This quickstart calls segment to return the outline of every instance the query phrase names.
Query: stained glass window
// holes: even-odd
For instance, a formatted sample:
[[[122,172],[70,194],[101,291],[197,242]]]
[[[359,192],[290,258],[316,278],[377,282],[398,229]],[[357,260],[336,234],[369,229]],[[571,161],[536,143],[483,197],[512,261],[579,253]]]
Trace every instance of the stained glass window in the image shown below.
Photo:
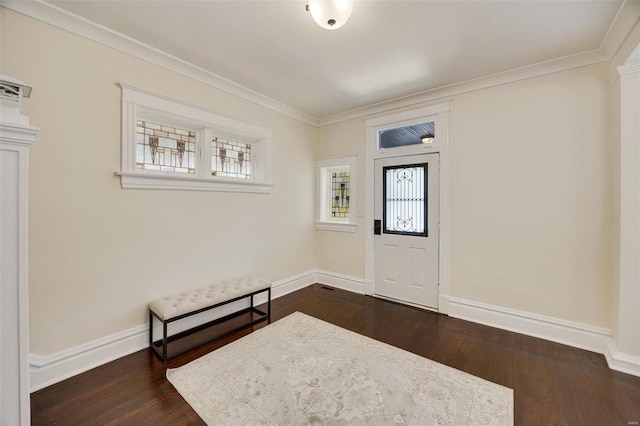
[[[427,190],[427,164],[410,165],[383,167],[384,184],[383,189],[383,212],[384,232],[407,235],[426,236],[427,222],[426,208]]]
[[[212,175],[217,176],[230,177],[244,179],[251,179],[251,144],[229,140],[218,137],[212,138],[211,153],[211,161]]]
[[[137,121],[136,140],[136,164],[138,168],[149,170],[168,171],[183,173],[195,173],[195,132],[145,121]]]
[[[332,202],[331,213],[334,218],[349,218],[350,182],[350,172],[332,172],[331,181],[332,188],[331,192],[332,196]]]

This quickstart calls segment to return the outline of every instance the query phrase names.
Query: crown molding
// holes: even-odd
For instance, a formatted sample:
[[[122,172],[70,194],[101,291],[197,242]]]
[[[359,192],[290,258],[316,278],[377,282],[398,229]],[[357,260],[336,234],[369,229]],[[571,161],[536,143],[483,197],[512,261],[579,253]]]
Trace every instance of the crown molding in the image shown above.
[[[541,76],[570,69],[607,61],[609,58],[603,56],[597,51],[591,51],[535,64],[487,76],[435,88],[386,101],[323,117],[318,119],[318,126],[320,127],[352,119],[362,118],[411,106],[416,107],[442,99],[465,93],[535,77]]]
[[[193,79],[200,82],[311,125],[317,126],[317,119],[310,115],[216,74],[139,41],[41,0],[0,0],[1,6],[27,16],[112,48]]]
[[[188,62],[115,31],[57,7],[43,0],[0,0],[0,6],[54,26],[183,75],[205,84],[316,127],[320,127],[352,119],[362,118],[407,107],[417,106],[460,94],[602,62],[610,60],[617,52],[640,18],[640,2],[632,0],[624,0],[598,49],[551,60],[482,77],[435,88],[338,113],[320,117],[313,116]],[[609,78],[609,83],[617,77],[615,71]]]
[[[631,63],[623,65],[617,67],[617,71],[620,76],[630,74],[636,73],[640,73],[640,62],[633,62],[635,63]]]
[[[604,38],[598,51],[604,56],[610,59],[615,55],[628,36],[631,31],[637,23],[640,16],[640,2],[632,0],[624,0],[609,28]]]
[[[640,73],[640,61],[636,61],[634,62],[628,63],[615,67],[610,73],[607,79],[608,84],[612,85],[618,80],[620,76],[636,73]]]
[[[443,86],[350,110],[318,118],[318,127],[324,126],[352,119],[362,118],[411,106],[418,106],[456,95],[531,78],[611,60],[617,53],[634,29],[640,25],[640,1],[624,0],[614,18],[599,48],[597,49],[534,64],[478,78]],[[618,74],[615,69],[606,81],[611,84],[617,79]]]

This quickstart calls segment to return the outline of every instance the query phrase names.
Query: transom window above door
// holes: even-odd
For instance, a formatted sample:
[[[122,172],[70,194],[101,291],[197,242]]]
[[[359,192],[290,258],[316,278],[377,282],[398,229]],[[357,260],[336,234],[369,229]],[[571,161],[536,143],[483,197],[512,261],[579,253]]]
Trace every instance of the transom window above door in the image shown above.
[[[379,148],[385,149],[390,148],[394,148],[413,145],[432,145],[435,141],[435,121],[428,121],[423,123],[413,124],[397,128],[382,130],[379,133]]]

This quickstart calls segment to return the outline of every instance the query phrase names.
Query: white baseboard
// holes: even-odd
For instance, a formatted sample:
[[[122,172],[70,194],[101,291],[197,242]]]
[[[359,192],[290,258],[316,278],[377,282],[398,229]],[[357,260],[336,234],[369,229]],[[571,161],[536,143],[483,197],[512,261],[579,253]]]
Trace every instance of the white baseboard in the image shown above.
[[[624,353],[618,351],[617,347],[613,341],[608,343],[605,353],[604,354],[610,369],[640,377],[640,357]]]
[[[449,315],[449,296],[439,294],[438,311],[440,313],[447,315]]]
[[[450,316],[571,346],[603,354],[610,368],[624,373],[640,376],[640,357],[619,352],[612,340],[612,332],[608,329],[483,303],[440,295],[440,312],[446,313]],[[30,370],[31,392],[35,391],[137,351],[148,347],[148,323],[92,341],[49,356],[30,355]],[[365,279],[321,270],[312,270],[272,283],[272,298],[274,299],[304,288],[314,283],[319,283],[360,294],[365,294]],[[256,304],[266,303],[266,295],[256,297]],[[159,328],[154,328],[154,336],[160,333]],[[219,311],[216,316],[223,316],[226,312]],[[183,324],[184,328],[192,324]],[[171,333],[180,331],[175,329]]]
[[[351,276],[332,272],[323,270],[315,270],[315,282],[326,285],[360,294],[365,294],[365,279]]]
[[[30,391],[33,392],[73,376],[144,348],[148,346],[148,331],[146,325],[142,325],[117,333],[47,356],[42,356],[30,354],[29,358],[30,372]]]
[[[537,314],[453,297],[448,297],[447,303],[449,312],[449,316],[531,336],[599,353],[604,354],[608,343],[611,341],[612,332],[608,329]]]
[[[439,312],[453,317],[558,343],[603,354],[607,361],[609,368],[632,375],[640,376],[640,357],[619,352],[612,340],[612,331],[606,328],[561,319],[474,301],[443,295],[439,295]],[[315,282],[361,294],[366,294],[364,279],[323,270],[316,270],[315,275]]]
[[[47,356],[41,356],[33,354],[29,355],[30,373],[30,392],[36,391],[106,363],[148,347],[149,342],[148,323],[117,333]],[[273,283],[272,288],[272,300],[313,284],[316,280],[316,273],[314,269]],[[207,320],[225,315],[231,311],[227,306],[223,309]],[[267,295],[260,295],[255,298],[255,304],[266,303]],[[179,329],[169,330],[171,334],[193,325],[185,323]],[[160,335],[161,331],[160,327],[154,327],[154,337]],[[198,318],[200,324],[203,318]]]
[[[272,288],[272,298],[278,298],[293,292],[304,288],[316,282],[315,270],[311,270],[273,283]],[[262,303],[266,302],[266,295],[263,299],[257,298],[258,303]]]

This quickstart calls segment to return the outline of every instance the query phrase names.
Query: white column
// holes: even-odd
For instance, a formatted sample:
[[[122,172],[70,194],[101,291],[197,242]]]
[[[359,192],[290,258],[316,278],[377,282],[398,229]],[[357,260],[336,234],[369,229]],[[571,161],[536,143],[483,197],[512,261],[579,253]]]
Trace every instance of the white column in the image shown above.
[[[615,343],[610,349],[610,366],[615,369],[640,376],[640,62],[633,62],[618,67],[620,98],[620,244],[618,309],[616,318],[617,332],[614,338]]]
[[[24,90],[31,88],[17,80],[0,76],[0,161],[0,371],[0,425],[30,425],[30,406],[28,348],[28,298],[27,279],[28,275],[27,224],[27,209],[28,161],[29,149],[39,129],[28,124],[28,118],[19,113]]]

